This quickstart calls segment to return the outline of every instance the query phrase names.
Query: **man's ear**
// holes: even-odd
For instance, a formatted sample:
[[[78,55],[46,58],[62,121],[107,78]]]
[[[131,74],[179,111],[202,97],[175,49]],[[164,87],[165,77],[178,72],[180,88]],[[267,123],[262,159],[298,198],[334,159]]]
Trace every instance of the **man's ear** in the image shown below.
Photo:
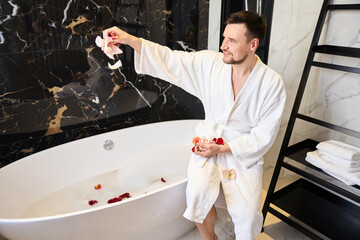
[[[259,39],[258,38],[254,38],[251,42],[251,46],[250,50],[255,52],[259,46]]]

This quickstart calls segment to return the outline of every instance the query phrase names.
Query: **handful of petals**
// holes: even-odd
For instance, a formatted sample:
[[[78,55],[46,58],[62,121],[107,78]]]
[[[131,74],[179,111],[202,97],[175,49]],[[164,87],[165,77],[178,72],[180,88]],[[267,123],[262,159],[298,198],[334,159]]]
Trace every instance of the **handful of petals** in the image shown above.
[[[222,138],[215,138],[213,137],[209,138],[203,137],[201,138],[197,136],[193,138],[193,142],[191,142],[195,145],[192,149],[192,152],[195,152],[195,148],[197,148],[198,151],[203,151],[205,150],[198,146],[196,145],[199,143],[207,144],[214,143],[218,145],[224,145],[224,142]]]
[[[121,44],[111,44],[111,40],[112,41],[118,38],[117,37],[115,34],[111,34],[110,32],[109,36],[105,37],[105,39],[103,39],[99,36],[96,37],[95,42],[98,47],[100,47],[103,52],[111,59],[115,59],[114,56],[116,54],[121,54],[123,53],[121,49],[118,46]],[[108,64],[108,67],[111,69],[115,69],[122,66],[122,64],[120,60],[119,60],[113,65]]]

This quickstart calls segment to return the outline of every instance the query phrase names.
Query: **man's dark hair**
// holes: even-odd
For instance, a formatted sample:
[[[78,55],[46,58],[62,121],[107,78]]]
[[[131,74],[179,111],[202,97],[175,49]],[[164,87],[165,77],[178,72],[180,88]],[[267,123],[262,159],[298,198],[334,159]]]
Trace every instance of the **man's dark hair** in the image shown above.
[[[259,16],[257,13],[249,11],[241,11],[234,13],[230,14],[226,20],[225,25],[232,24],[244,24],[247,28],[247,37],[248,41],[252,40],[254,38],[258,38],[259,40],[259,45],[261,44],[265,36],[266,28],[266,23],[263,17]]]

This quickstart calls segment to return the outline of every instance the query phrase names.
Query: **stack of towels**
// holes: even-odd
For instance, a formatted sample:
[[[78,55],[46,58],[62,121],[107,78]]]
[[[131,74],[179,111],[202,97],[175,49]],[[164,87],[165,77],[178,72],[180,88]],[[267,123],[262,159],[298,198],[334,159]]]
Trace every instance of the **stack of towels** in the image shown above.
[[[338,141],[332,140],[321,142],[316,146],[317,150],[312,152],[308,152],[306,157],[306,161],[319,168],[336,178],[340,180],[349,185],[360,185],[360,148]]]

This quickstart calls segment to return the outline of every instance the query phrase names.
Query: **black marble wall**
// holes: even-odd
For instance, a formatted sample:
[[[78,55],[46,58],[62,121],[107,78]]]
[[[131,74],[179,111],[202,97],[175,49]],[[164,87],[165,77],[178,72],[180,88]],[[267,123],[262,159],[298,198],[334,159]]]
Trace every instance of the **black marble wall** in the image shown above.
[[[102,30],[115,25],[133,34],[168,46],[173,49],[182,49],[188,51],[205,49],[207,45],[208,1],[203,0],[29,0],[0,0],[0,149],[1,153],[0,168],[25,156],[56,145],[112,130],[159,121],[192,118],[203,118],[204,114],[201,102],[197,99],[178,88],[161,80],[135,73],[133,63],[133,52],[128,46],[121,46],[124,53],[117,57],[123,61],[122,69],[114,70],[108,69],[108,62],[113,63],[94,43],[96,36],[101,35]]]

